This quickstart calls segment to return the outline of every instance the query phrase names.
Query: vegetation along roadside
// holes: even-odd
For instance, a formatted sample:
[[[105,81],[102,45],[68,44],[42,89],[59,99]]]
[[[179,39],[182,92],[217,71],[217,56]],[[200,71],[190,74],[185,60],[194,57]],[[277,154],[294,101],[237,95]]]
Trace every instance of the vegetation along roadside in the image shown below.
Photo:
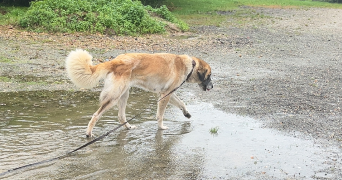
[[[189,31],[189,26],[196,25],[209,25],[220,26],[223,21],[227,18],[226,14],[230,13],[231,17],[245,20],[249,18],[264,18],[262,14],[252,12],[243,8],[245,6],[250,6],[280,8],[317,7],[338,8],[342,8],[342,4],[332,3],[338,0],[323,0],[319,1],[305,0],[286,0],[282,1],[266,0],[250,1],[252,0],[229,0],[225,1],[217,0],[210,1],[202,0],[190,0],[186,1],[178,0],[165,0],[161,1],[153,0],[134,1],[130,0],[56,0],[22,1],[23,4],[30,2],[30,7],[11,6],[11,1],[3,0],[0,7],[0,25],[9,25],[22,28],[29,31],[42,32],[66,32],[70,33],[75,32],[98,33],[113,35],[135,35],[161,33],[167,32],[174,23],[178,31]]]

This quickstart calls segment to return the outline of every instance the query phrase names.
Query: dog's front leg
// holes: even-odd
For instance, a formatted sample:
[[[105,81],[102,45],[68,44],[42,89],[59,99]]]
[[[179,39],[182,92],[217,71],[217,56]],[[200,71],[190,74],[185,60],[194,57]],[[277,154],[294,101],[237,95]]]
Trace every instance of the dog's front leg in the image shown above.
[[[158,128],[162,130],[168,129],[168,127],[163,125],[163,116],[165,112],[166,107],[170,99],[170,96],[168,96],[166,97],[160,101],[158,102],[157,115]],[[166,94],[161,94],[160,98],[161,97],[163,97],[167,94],[165,93]]]
[[[190,113],[187,110],[185,104],[176,96],[177,95],[173,93],[170,98],[170,103],[175,106],[182,110],[184,116],[188,118],[192,118],[191,117]]]

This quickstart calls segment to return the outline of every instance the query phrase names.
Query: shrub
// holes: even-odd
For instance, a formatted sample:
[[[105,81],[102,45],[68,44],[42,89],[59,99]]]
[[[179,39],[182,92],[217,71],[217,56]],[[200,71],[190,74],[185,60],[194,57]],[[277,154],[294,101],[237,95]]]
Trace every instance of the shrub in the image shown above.
[[[4,6],[0,6],[0,25],[8,25],[13,24],[11,25],[16,25],[20,18],[21,17],[26,13],[27,9],[27,7],[22,7]]]
[[[64,32],[97,32],[104,33],[109,32],[122,35],[131,35],[151,33],[160,33],[165,31],[165,23],[152,17],[149,13],[154,12],[164,19],[171,22],[181,24],[183,30],[186,30],[187,25],[176,19],[166,7],[162,7],[158,9],[154,9],[148,6],[143,6],[140,1],[124,0],[39,0],[31,3],[31,5],[25,15],[20,19],[19,24],[22,27],[35,31]]]
[[[145,7],[150,11],[157,14],[158,15],[162,18],[173,23],[177,24],[179,28],[183,31],[187,31],[189,29],[188,25],[184,22],[180,20],[177,19],[168,9],[165,5],[163,5],[158,8],[154,9],[150,6]]]

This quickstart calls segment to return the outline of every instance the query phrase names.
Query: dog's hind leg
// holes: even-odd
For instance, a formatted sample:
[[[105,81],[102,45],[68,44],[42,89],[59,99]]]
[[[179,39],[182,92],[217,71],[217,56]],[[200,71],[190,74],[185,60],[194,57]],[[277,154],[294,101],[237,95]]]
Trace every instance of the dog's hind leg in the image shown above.
[[[163,125],[163,116],[165,112],[166,107],[170,99],[170,96],[166,96],[165,98],[158,102],[157,114],[158,128],[164,130],[164,129],[168,129],[168,127]],[[162,93],[160,97],[164,97],[166,94]]]
[[[175,93],[173,93],[170,98],[170,103],[175,106],[182,110],[184,116],[188,118],[192,118],[191,117],[190,113],[187,110],[185,104],[177,97]]]
[[[96,123],[105,111],[109,109],[114,106],[114,104],[117,102],[110,100],[107,101],[103,103],[102,104],[98,110],[94,113],[91,119],[88,124],[87,130],[86,131],[86,135],[87,137],[91,137],[93,136],[92,134],[92,130]]]
[[[121,96],[127,91],[128,91],[128,88],[125,82],[125,78],[120,78],[112,79],[108,78],[105,82],[105,85],[103,91],[101,92],[100,99],[101,107],[93,114],[92,118],[88,124],[88,125],[86,133],[87,138],[92,136],[92,130],[96,123],[105,111],[106,111],[112,107],[116,104],[117,104]]]
[[[118,118],[120,122],[121,124],[122,122],[122,124],[126,122],[126,117],[125,113],[127,102],[129,95],[129,89],[127,89],[126,92],[123,93],[118,102]],[[134,129],[135,127],[136,126],[132,126],[128,123],[126,123],[125,126],[128,129]]]

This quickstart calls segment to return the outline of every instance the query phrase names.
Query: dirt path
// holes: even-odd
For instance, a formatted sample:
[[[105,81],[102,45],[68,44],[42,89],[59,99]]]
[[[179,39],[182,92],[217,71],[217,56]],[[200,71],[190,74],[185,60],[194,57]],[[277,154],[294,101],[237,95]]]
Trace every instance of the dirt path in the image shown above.
[[[75,89],[64,73],[64,59],[69,51],[76,48],[83,48],[89,50],[94,56],[100,62],[124,52],[168,52],[194,55],[202,58],[210,63],[213,69],[214,89],[208,93],[204,93],[197,89],[193,90],[193,85],[184,86],[204,100],[227,112],[236,113],[240,115],[253,117],[263,122],[266,127],[271,127],[287,132],[293,136],[312,137],[324,145],[334,144],[342,147],[342,119],[341,114],[342,82],[342,21],[341,16],[342,10],[328,9],[273,9],[257,8],[252,11],[264,14],[267,18],[256,20],[248,19],[248,24],[239,25],[234,19],[230,19],[220,27],[192,27],[197,33],[191,33],[137,37],[111,37],[99,35],[56,34],[40,34],[23,32],[7,27],[1,27],[0,42],[0,92],[45,89],[51,90],[64,89]],[[341,164],[336,167],[341,168]]]

